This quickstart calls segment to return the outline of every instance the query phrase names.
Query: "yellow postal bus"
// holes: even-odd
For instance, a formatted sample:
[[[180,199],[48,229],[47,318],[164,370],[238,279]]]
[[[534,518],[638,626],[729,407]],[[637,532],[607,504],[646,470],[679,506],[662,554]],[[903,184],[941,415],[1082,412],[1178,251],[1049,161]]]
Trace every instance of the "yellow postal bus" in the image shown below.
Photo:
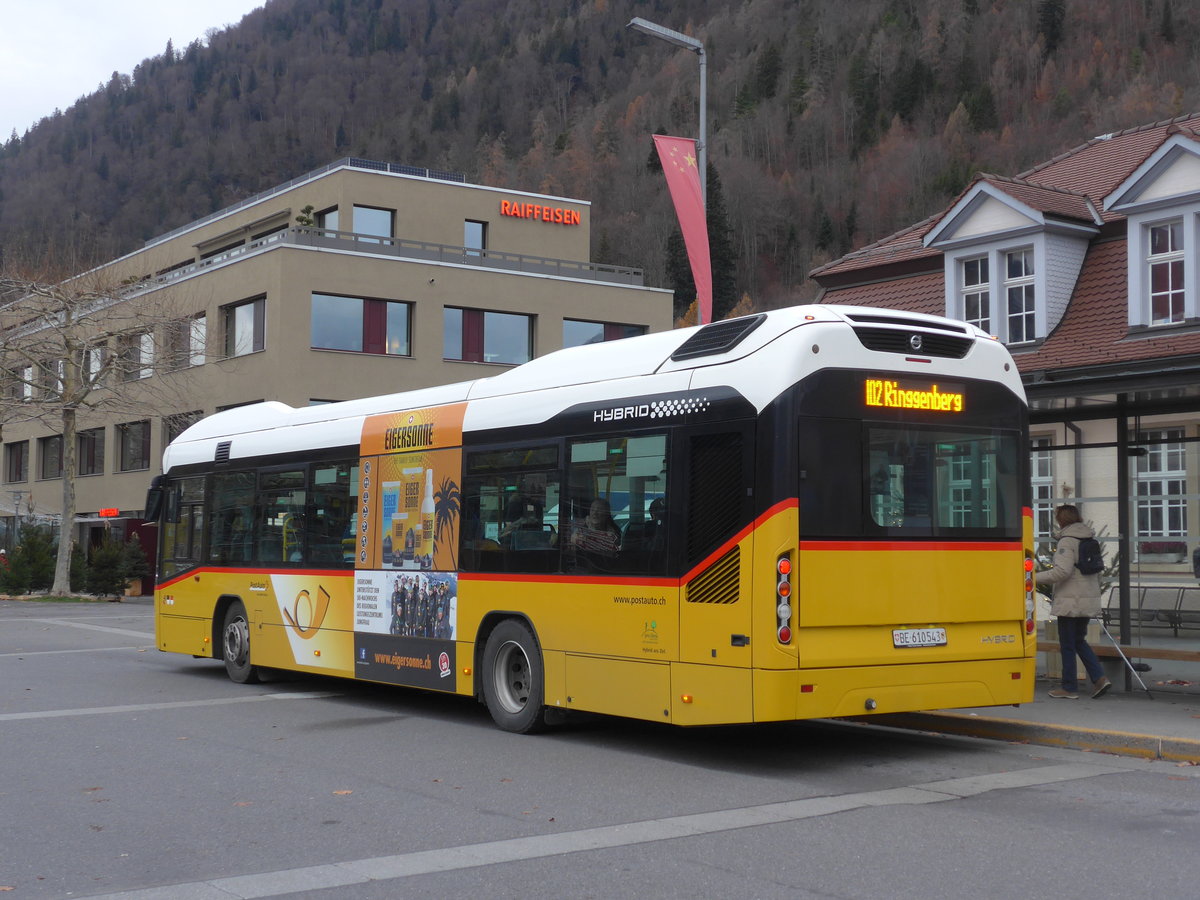
[[[502,729],[536,731],[553,711],[579,710],[685,725],[772,721],[1026,702],[1032,698],[1035,652],[1026,406],[1019,376],[1004,346],[969,325],[937,317],[852,307],[803,306],[682,330],[563,350],[478,381],[301,409],[270,402],[217,413],[192,426],[170,445],[147,503],[162,523],[155,609],[158,649],[222,660],[235,682],[253,681],[262,667],[362,679],[478,697]]]

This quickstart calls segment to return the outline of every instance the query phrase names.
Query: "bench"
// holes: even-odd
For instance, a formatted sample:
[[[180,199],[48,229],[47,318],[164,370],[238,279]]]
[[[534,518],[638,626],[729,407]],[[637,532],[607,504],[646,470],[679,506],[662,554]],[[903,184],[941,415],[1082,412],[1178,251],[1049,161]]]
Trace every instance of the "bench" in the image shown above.
[[[1188,615],[1190,620],[1200,624],[1200,587],[1177,585],[1145,585],[1131,587],[1131,600],[1130,619],[1135,626],[1152,627],[1171,627],[1176,637],[1183,619],[1178,618],[1185,592],[1196,592],[1195,596],[1189,598]],[[1113,584],[1103,593],[1101,605],[1101,617],[1106,627],[1118,624],[1120,619],[1119,588]]]
[[[1180,589],[1176,605],[1173,609],[1159,609],[1156,614],[1157,620],[1171,627],[1175,636],[1178,637],[1180,628],[1192,625],[1200,625],[1200,586],[1186,586]]]

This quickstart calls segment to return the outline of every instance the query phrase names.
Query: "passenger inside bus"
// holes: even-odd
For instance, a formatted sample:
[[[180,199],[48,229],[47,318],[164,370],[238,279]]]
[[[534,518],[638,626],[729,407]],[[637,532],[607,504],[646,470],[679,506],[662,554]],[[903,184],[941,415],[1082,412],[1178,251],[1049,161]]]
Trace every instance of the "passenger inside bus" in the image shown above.
[[[591,503],[586,517],[572,526],[572,544],[577,550],[603,557],[615,557],[619,548],[621,535],[620,530],[613,519],[608,501],[602,498],[596,498]]]

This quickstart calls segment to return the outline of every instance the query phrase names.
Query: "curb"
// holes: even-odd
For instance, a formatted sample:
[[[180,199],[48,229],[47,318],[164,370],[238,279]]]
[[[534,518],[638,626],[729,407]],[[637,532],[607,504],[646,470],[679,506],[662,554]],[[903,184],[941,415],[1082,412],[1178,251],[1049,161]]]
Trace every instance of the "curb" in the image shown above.
[[[889,714],[867,717],[854,717],[854,721],[897,728],[1092,751],[1148,759],[1200,764],[1200,740],[1083,728],[952,713],[932,712],[922,713]]]

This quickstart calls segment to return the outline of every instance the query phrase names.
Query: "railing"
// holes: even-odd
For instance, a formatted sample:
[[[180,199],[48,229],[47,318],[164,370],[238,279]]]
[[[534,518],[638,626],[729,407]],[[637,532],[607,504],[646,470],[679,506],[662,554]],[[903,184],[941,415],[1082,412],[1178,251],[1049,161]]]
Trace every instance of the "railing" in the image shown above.
[[[343,158],[261,192],[164,234],[153,238],[144,243],[144,248],[158,244],[212,221],[290,189],[295,186],[338,168],[348,167],[374,171],[380,171],[459,183],[465,183],[465,176],[460,173],[452,173],[424,168],[357,158]]]
[[[541,257],[394,238],[380,237],[312,227],[292,227],[189,265],[178,268],[129,286],[134,293],[172,283],[211,268],[259,252],[279,243],[300,246],[363,253],[432,262],[472,266],[481,268],[639,286],[643,285],[643,270],[634,268]]]

